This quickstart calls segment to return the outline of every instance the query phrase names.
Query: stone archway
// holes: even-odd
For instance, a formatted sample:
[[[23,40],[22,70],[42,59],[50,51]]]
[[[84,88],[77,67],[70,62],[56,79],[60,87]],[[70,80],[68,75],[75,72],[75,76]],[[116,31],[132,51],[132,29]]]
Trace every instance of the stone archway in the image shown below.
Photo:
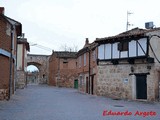
[[[39,84],[47,84],[48,82],[48,62],[49,56],[47,55],[38,55],[28,54],[27,57],[27,66],[32,65],[36,66],[39,70],[39,76],[38,80]]]
[[[33,67],[34,66],[35,67],[35,71],[33,70],[29,71],[31,70],[27,71],[27,84],[39,84],[40,82],[40,77],[41,79],[40,74],[40,70],[39,70],[41,66],[42,65],[34,62],[29,62],[27,68],[28,70],[28,67],[32,66]]]

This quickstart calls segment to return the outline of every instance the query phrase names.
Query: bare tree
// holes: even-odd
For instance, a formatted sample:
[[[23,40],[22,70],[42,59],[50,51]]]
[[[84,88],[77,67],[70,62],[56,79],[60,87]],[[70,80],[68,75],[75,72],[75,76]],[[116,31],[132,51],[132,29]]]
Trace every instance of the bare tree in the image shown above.
[[[75,45],[75,44],[71,47],[70,45],[70,47],[65,44],[63,45],[61,45],[60,50],[65,51],[73,52],[77,52],[78,50],[78,45]]]

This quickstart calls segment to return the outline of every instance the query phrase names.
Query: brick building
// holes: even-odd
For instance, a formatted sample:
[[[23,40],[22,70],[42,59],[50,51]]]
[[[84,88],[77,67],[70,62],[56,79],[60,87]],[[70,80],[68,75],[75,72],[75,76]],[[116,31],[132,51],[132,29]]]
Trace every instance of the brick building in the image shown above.
[[[17,72],[16,87],[19,88],[24,88],[26,84],[26,80],[27,68],[27,50],[28,52],[30,48],[29,47],[29,43],[28,43],[26,38],[24,38],[24,36],[22,37],[17,39]]]
[[[78,51],[77,56],[77,71],[79,83],[79,91],[90,94],[95,94],[96,82],[96,70],[97,72],[96,61],[97,51],[96,44],[95,42],[91,43],[90,44],[88,38],[86,38],[85,44],[83,48],[82,49]]]
[[[77,77],[76,68],[77,65],[76,52],[59,51],[53,51],[52,55],[50,56],[49,63],[49,85],[52,85],[62,87],[74,87],[74,81]]]
[[[2,7],[0,7],[0,66],[1,70],[0,75],[0,100],[7,99],[9,99],[12,93],[14,93],[15,87],[15,81],[16,63],[16,55],[17,37],[20,36],[21,36],[22,28],[22,24],[4,15],[4,8]]]

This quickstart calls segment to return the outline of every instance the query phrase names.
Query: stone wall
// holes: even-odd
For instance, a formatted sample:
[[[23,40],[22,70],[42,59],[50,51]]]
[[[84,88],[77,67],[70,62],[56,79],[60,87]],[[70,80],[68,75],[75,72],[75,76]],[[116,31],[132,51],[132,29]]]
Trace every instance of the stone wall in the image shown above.
[[[77,79],[76,64],[76,59],[74,58],[59,58],[55,55],[54,54],[50,56],[49,63],[49,85],[57,86],[62,87],[72,87],[73,89],[74,85],[74,80]]]
[[[35,65],[39,70],[39,84],[47,84],[48,83],[49,69],[49,56],[47,55],[38,55],[28,54],[27,57],[27,65]]]
[[[135,87],[136,78],[135,74],[148,73],[150,74],[148,75],[147,76],[147,100],[152,101],[156,99],[157,99],[158,87],[157,83],[158,83],[159,74],[158,73],[159,67],[156,66],[158,65],[152,64],[147,64],[142,62],[143,60],[141,62],[139,61],[135,64],[133,65],[125,63],[121,63],[117,65],[113,65],[108,62],[100,62],[98,67],[97,80],[97,85],[96,94],[99,95],[107,96],[113,98],[130,99],[135,100],[136,98],[136,85]],[[133,71],[131,71],[131,66],[133,69]],[[150,66],[152,68],[150,68],[146,66]]]
[[[89,80],[89,74],[90,73],[87,72],[79,74],[78,80],[79,82],[79,91],[85,93],[86,93],[86,78],[87,76]]]
[[[21,89],[23,89],[25,87],[26,81],[26,75],[24,71],[17,70],[17,75],[16,88]]]
[[[0,89],[0,100],[7,100],[8,98],[8,90],[6,89]]]

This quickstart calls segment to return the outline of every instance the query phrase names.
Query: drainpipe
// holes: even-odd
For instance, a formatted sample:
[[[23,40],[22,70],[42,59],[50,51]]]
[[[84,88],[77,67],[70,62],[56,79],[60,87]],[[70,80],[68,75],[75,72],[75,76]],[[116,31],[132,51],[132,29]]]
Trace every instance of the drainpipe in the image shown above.
[[[89,85],[90,83],[89,90],[90,95],[91,93],[91,89],[90,85],[91,87],[90,75],[90,49],[88,47],[89,53]]]
[[[158,78],[158,97],[157,98],[159,102],[160,100],[160,72],[158,72],[159,77]]]
[[[58,56],[58,76],[57,83],[57,87],[61,87],[59,86],[60,84],[60,58]]]
[[[15,27],[11,26],[11,50],[10,63],[10,67],[9,80],[9,94],[8,99],[9,101],[12,94],[12,80],[13,76],[12,73],[13,75],[12,71],[13,67],[12,68],[13,64],[13,48],[14,42],[13,44],[14,40],[14,28]]]

